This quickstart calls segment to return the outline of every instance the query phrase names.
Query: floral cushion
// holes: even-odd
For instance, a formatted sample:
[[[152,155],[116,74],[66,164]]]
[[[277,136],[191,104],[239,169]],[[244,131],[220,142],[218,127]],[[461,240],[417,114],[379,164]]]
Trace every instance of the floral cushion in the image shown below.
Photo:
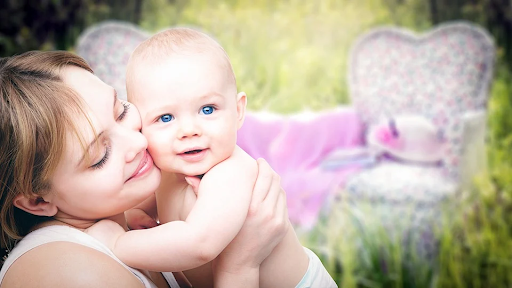
[[[457,183],[451,179],[442,175],[442,170],[437,167],[416,165],[411,165],[389,161],[380,163],[371,169],[366,170],[354,175],[346,185],[345,189],[350,195],[350,197],[357,197],[357,199],[364,199],[370,202],[380,203],[385,202],[405,205],[416,203],[428,206],[437,203],[441,200],[454,193],[457,187]]]
[[[398,163],[389,162],[380,164],[373,168],[357,174],[346,183],[344,198],[349,200],[351,212],[357,211],[359,225],[364,229],[364,233],[371,233],[375,231],[382,237],[387,237],[391,239],[401,239],[404,245],[408,244],[407,239],[416,239],[410,244],[414,244],[421,257],[434,251],[433,240],[433,225],[439,225],[442,220],[443,203],[448,203],[449,198],[456,194],[459,184],[451,179],[443,176],[442,169],[434,167],[411,166]]]
[[[82,33],[77,42],[76,49],[77,54],[84,58],[91,67],[96,75],[106,83],[114,87],[121,99],[127,99],[125,82],[126,75],[126,66],[131,54],[140,43],[149,37],[147,33],[130,23],[118,21],[106,21],[89,28]]]

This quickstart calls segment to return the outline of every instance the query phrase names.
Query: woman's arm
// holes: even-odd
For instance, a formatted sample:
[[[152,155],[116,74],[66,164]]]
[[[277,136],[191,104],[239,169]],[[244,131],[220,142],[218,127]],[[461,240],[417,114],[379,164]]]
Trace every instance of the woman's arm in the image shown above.
[[[144,287],[141,281],[137,278],[127,269],[111,257],[97,250],[79,244],[68,242],[53,242],[36,247],[29,251],[15,261],[7,272],[2,282],[1,287],[100,287],[127,287],[140,288]]]

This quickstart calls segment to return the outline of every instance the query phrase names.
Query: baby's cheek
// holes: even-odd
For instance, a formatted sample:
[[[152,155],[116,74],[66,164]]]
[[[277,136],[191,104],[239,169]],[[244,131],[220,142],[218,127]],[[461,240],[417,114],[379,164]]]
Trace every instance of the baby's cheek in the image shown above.
[[[164,163],[169,161],[164,160],[169,157],[171,149],[170,150],[171,146],[167,143],[169,142],[161,139],[163,137],[149,137],[148,140],[148,150],[153,159],[154,163],[161,169],[165,169],[164,164]]]
[[[168,141],[164,135],[164,133],[154,133],[150,132],[146,133],[143,132],[143,134],[146,138],[148,142],[148,147],[151,149],[155,150],[159,150],[165,146]]]

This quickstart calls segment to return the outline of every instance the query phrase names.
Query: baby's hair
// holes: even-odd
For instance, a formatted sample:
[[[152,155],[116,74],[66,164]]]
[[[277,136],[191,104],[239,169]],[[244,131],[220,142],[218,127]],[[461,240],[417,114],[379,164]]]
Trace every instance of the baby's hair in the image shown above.
[[[236,87],[236,80],[230,60],[226,52],[220,44],[212,37],[196,29],[184,27],[174,27],[162,31],[154,35],[140,44],[132,54],[127,72],[127,79],[133,78],[133,74],[141,64],[151,65],[173,55],[191,55],[205,53],[212,53],[221,60],[223,66],[228,71],[230,80],[232,80],[232,84]]]

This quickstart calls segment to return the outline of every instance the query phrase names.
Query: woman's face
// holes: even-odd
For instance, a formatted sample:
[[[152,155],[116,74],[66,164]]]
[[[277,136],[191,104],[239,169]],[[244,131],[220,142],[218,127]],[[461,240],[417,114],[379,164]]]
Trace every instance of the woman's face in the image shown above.
[[[93,132],[88,121],[82,117],[77,116],[76,120],[84,136],[86,148],[85,153],[77,138],[71,135],[67,140],[67,148],[52,178],[50,193],[43,199],[57,206],[58,211],[54,218],[95,220],[116,215],[140,203],[155,191],[160,181],[160,172],[153,163],[152,159],[147,150],[147,141],[140,132],[141,124],[139,113],[134,106],[117,98],[114,89],[103,82],[94,75],[81,68],[70,66],[61,71],[63,81],[81,96],[87,105],[90,119],[96,133]]]

